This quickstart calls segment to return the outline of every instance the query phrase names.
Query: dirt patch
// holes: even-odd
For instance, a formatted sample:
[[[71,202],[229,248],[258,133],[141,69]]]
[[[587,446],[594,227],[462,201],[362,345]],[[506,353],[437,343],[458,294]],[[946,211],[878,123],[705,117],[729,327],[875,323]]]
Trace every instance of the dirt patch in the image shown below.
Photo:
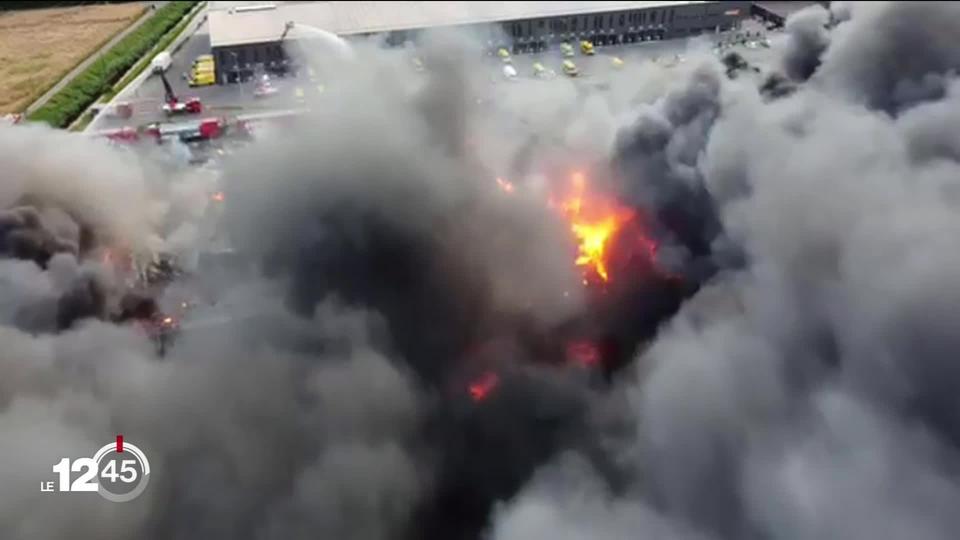
[[[106,4],[9,12],[0,14],[0,114],[21,111],[92,53],[138,18],[146,8],[140,3]]]

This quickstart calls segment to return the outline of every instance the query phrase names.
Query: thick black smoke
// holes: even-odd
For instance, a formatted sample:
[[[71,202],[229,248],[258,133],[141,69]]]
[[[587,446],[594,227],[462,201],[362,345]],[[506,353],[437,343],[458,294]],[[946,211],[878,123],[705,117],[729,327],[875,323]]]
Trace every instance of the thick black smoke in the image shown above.
[[[33,206],[22,206],[0,212],[0,254],[8,257],[32,261],[44,268],[55,253],[69,253],[75,256],[79,255],[80,229],[69,217],[55,209],[44,216]],[[59,232],[49,222],[52,216],[57,216],[62,225]]]
[[[694,72],[681,88],[669,93],[657,103],[643,108],[632,125],[619,133],[615,144],[614,165],[619,179],[621,196],[629,202],[650,212],[661,227],[662,242],[677,253],[669,254],[676,260],[667,261],[696,281],[702,280],[714,271],[710,247],[721,235],[720,225],[697,164],[707,142],[708,135],[720,112],[721,76],[713,66],[704,66]]]
[[[2,195],[5,210],[0,210],[0,259],[30,261],[33,265],[20,265],[21,272],[36,274],[33,278],[46,292],[34,301],[12,301],[8,307],[11,316],[5,322],[29,332],[54,332],[68,329],[87,317],[121,322],[133,317],[121,307],[140,297],[117,282],[100,259],[107,247],[122,242],[134,245],[145,242],[149,227],[143,216],[138,216],[122,203],[139,204],[146,196],[141,178],[119,178],[130,163],[100,147],[69,137],[51,136],[31,127],[4,133],[3,160],[9,165]],[[55,146],[64,153],[63,161],[54,164],[30,158]],[[87,164],[88,159],[99,160],[92,167]],[[140,318],[146,310],[140,309]]]

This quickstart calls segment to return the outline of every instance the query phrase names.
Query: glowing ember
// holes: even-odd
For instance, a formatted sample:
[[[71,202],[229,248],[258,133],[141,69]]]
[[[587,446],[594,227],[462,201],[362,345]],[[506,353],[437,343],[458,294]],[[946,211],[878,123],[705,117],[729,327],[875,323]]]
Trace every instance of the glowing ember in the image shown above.
[[[223,202],[225,198],[224,193],[219,191],[217,192],[216,192],[211,195],[211,199],[216,202]]]
[[[569,221],[571,229],[578,242],[578,254],[574,264],[584,269],[584,285],[588,282],[587,278],[591,273],[605,282],[609,281],[608,262],[609,255],[608,251],[611,241],[622,227],[634,218],[634,213],[628,208],[619,205],[614,201],[588,192],[586,179],[582,173],[574,173],[571,178],[572,192],[559,203],[551,203],[561,210]]]
[[[567,347],[567,352],[568,358],[580,365],[586,367],[590,367],[598,365],[601,359],[600,351],[594,343],[587,341],[578,341],[570,343]]]
[[[512,183],[508,181],[498,177],[496,181],[500,189],[508,193],[512,193],[515,189],[515,187]]]
[[[163,318],[162,322],[164,325],[169,326],[173,325],[174,321],[173,317],[168,317]]]
[[[499,383],[499,378],[496,373],[488,372],[468,385],[468,391],[472,399],[477,402],[482,401],[487,398],[492,391]]]

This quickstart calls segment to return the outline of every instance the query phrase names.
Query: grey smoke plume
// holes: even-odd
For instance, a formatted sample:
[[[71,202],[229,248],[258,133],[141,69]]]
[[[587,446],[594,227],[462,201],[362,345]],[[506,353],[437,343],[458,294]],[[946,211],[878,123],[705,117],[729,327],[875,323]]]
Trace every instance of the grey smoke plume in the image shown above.
[[[796,81],[804,81],[810,78],[820,64],[820,57],[829,44],[829,35],[827,27],[830,20],[830,13],[823,7],[819,5],[813,5],[790,15],[785,28],[788,36],[783,58],[784,70],[787,76]]]
[[[67,224],[63,210],[74,220],[82,218],[80,224],[112,238],[119,238],[133,245],[143,242],[150,230],[149,213],[145,211],[150,204],[144,175],[136,164],[134,157],[109,150],[105,145],[77,140],[76,136],[65,133],[51,133],[39,127],[26,125],[24,129],[0,131],[0,160],[4,165],[4,180],[0,186],[0,207],[8,209],[26,202],[38,201],[61,209],[59,217],[45,216],[45,221],[56,220],[50,225],[60,231],[76,228],[77,224]],[[29,159],[49,154],[58,156],[56,160]]]
[[[948,82],[960,66],[960,51],[956,46],[954,37],[960,22],[960,7],[951,2],[894,2],[888,3],[850,2],[850,20],[841,23],[833,30],[830,46],[823,55],[819,75],[823,83],[831,92],[845,95],[872,108],[895,113],[921,101],[942,99]]]

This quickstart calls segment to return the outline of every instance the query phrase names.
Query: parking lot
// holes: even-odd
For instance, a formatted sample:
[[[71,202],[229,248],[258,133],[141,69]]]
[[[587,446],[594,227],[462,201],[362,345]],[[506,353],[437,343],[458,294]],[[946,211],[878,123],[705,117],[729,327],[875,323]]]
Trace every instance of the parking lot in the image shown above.
[[[693,49],[707,51],[725,36],[707,35],[696,38],[644,42],[596,47],[596,55],[584,56],[576,45],[573,58],[565,58],[558,46],[542,52],[512,55],[511,64],[516,71],[516,81],[507,81],[503,71],[504,63],[495,55],[477,58],[474,70],[494,84],[512,84],[519,92],[528,89],[530,85],[516,84],[527,80],[549,85],[551,79],[564,78],[562,62],[569,59],[574,62],[579,72],[574,84],[601,87],[611,81],[618,70],[629,70],[643,62],[654,62],[667,67],[683,62]],[[194,88],[189,87],[186,77],[194,58],[210,52],[210,38],[205,24],[201,24],[197,30],[173,56],[173,61],[166,76],[179,98],[197,97],[203,102],[205,116],[233,115],[266,110],[296,107],[300,101],[322,93],[331,82],[303,73],[296,77],[271,78],[275,93],[267,98],[255,98],[256,81]],[[138,87],[129,91],[124,100],[132,105],[132,118],[123,119],[102,115],[91,124],[90,131],[141,126],[149,123],[169,120],[162,111],[164,89],[158,76],[150,76]],[[749,59],[759,58],[767,49],[752,51],[742,47],[736,49]],[[535,76],[533,65],[540,62],[552,74],[544,78]],[[748,20],[743,31],[756,32],[762,28]],[[622,66],[614,66],[614,57],[623,60]],[[411,55],[408,69],[415,71]]]

